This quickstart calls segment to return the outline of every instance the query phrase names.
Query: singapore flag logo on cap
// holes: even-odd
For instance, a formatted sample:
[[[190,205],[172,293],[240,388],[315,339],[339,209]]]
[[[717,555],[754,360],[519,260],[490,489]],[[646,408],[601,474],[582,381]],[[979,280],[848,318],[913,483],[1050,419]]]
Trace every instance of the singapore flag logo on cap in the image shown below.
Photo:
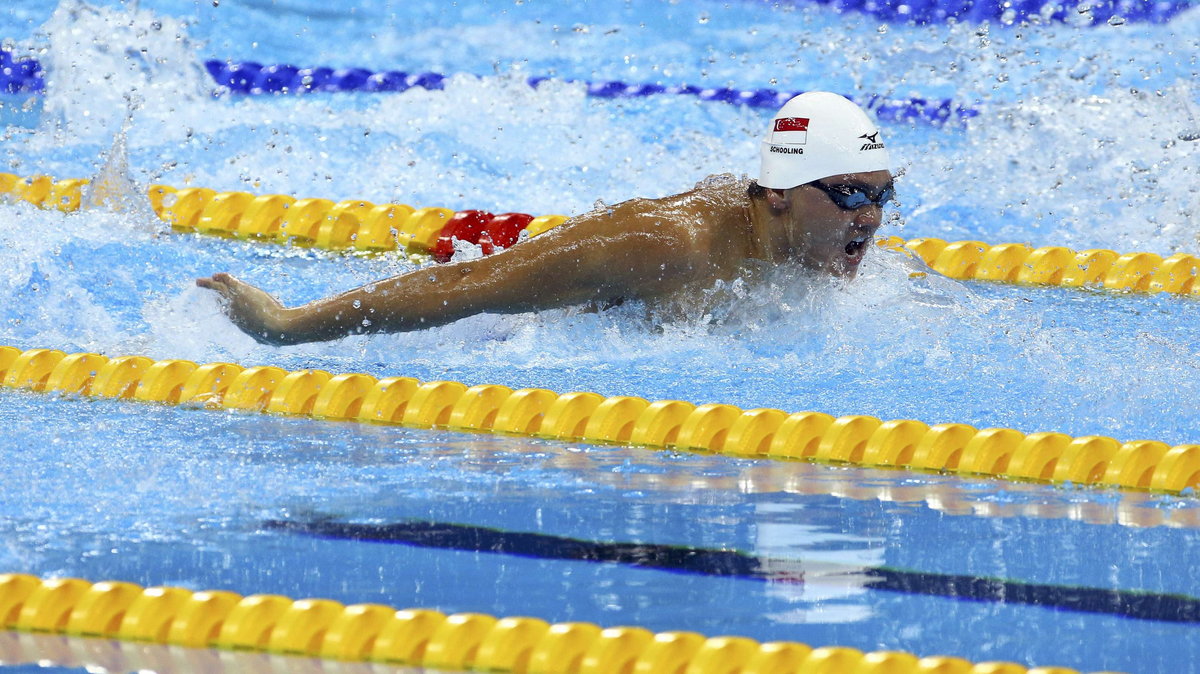
[[[770,140],[770,144],[787,145],[799,145],[806,144],[809,118],[791,117],[775,119]]]

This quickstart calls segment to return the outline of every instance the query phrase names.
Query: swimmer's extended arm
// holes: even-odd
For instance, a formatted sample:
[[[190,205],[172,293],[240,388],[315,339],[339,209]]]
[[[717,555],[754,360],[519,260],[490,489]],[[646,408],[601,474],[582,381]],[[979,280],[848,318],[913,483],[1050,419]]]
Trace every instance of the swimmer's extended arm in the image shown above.
[[[588,301],[652,296],[682,285],[701,262],[684,229],[664,223],[630,201],[607,212],[587,214],[502,253],[474,260],[423,268],[294,308],[285,308],[264,292],[221,273],[196,284],[220,292],[228,302],[226,310],[235,324],[261,342],[282,345],[333,339],[368,332],[400,332],[446,324],[478,312],[513,313],[559,307]]]

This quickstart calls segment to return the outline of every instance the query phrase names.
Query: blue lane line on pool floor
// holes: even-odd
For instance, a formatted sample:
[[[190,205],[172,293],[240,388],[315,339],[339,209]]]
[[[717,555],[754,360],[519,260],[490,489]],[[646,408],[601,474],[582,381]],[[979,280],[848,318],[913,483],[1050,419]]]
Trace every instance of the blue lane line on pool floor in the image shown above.
[[[621,564],[634,567],[700,575],[773,582],[819,583],[821,579],[805,572],[803,560],[761,558],[738,551],[643,543],[624,543],[584,540],[538,533],[509,531],[463,524],[421,521],[406,521],[384,524],[352,523],[323,518],[306,521],[270,520],[264,523],[264,529],[291,532],[329,539],[389,543],[416,547],[490,553],[531,558]],[[1200,623],[1200,599],[1184,595],[1033,583],[986,577],[920,572],[888,568],[824,564],[823,575],[840,582],[855,578],[866,589],[975,601],[1027,605],[1076,612],[1112,615],[1135,619],[1177,623]]]

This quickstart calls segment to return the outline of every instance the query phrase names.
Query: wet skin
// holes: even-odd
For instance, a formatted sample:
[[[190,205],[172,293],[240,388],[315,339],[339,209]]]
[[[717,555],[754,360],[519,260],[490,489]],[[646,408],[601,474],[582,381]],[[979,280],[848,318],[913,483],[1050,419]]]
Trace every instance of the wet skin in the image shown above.
[[[635,199],[575,217],[555,229],[489,257],[422,268],[298,307],[286,308],[267,293],[222,272],[195,282],[220,294],[225,311],[234,324],[263,344],[284,345],[335,339],[354,334],[407,331],[445,324],[476,313],[520,313],[596,301],[606,303],[624,299],[655,299],[694,286],[737,277],[751,259],[777,263],[793,260],[814,271],[852,278],[882,218],[882,208],[874,203],[852,211],[839,208],[820,188],[804,185],[786,190],[768,190],[753,199],[746,194],[747,182],[727,178],[707,181],[691,191],[660,199]],[[860,186],[875,194],[892,182],[887,170],[827,177],[820,182],[828,186]]]

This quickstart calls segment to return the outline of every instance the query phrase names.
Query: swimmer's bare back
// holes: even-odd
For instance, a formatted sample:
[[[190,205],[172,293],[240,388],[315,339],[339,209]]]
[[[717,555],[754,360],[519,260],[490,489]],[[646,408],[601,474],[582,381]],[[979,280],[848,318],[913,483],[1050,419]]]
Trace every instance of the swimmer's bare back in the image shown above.
[[[708,181],[689,192],[660,199],[635,199],[572,218],[559,227],[494,255],[473,260],[426,267],[294,308],[286,308],[265,292],[222,272],[196,281],[197,285],[220,293],[230,320],[261,343],[284,345],[335,339],[354,334],[409,331],[446,324],[476,313],[513,313],[534,311],[596,301],[603,303],[635,298],[650,299],[673,293],[688,284],[732,277],[754,248],[745,182],[730,179]]]

